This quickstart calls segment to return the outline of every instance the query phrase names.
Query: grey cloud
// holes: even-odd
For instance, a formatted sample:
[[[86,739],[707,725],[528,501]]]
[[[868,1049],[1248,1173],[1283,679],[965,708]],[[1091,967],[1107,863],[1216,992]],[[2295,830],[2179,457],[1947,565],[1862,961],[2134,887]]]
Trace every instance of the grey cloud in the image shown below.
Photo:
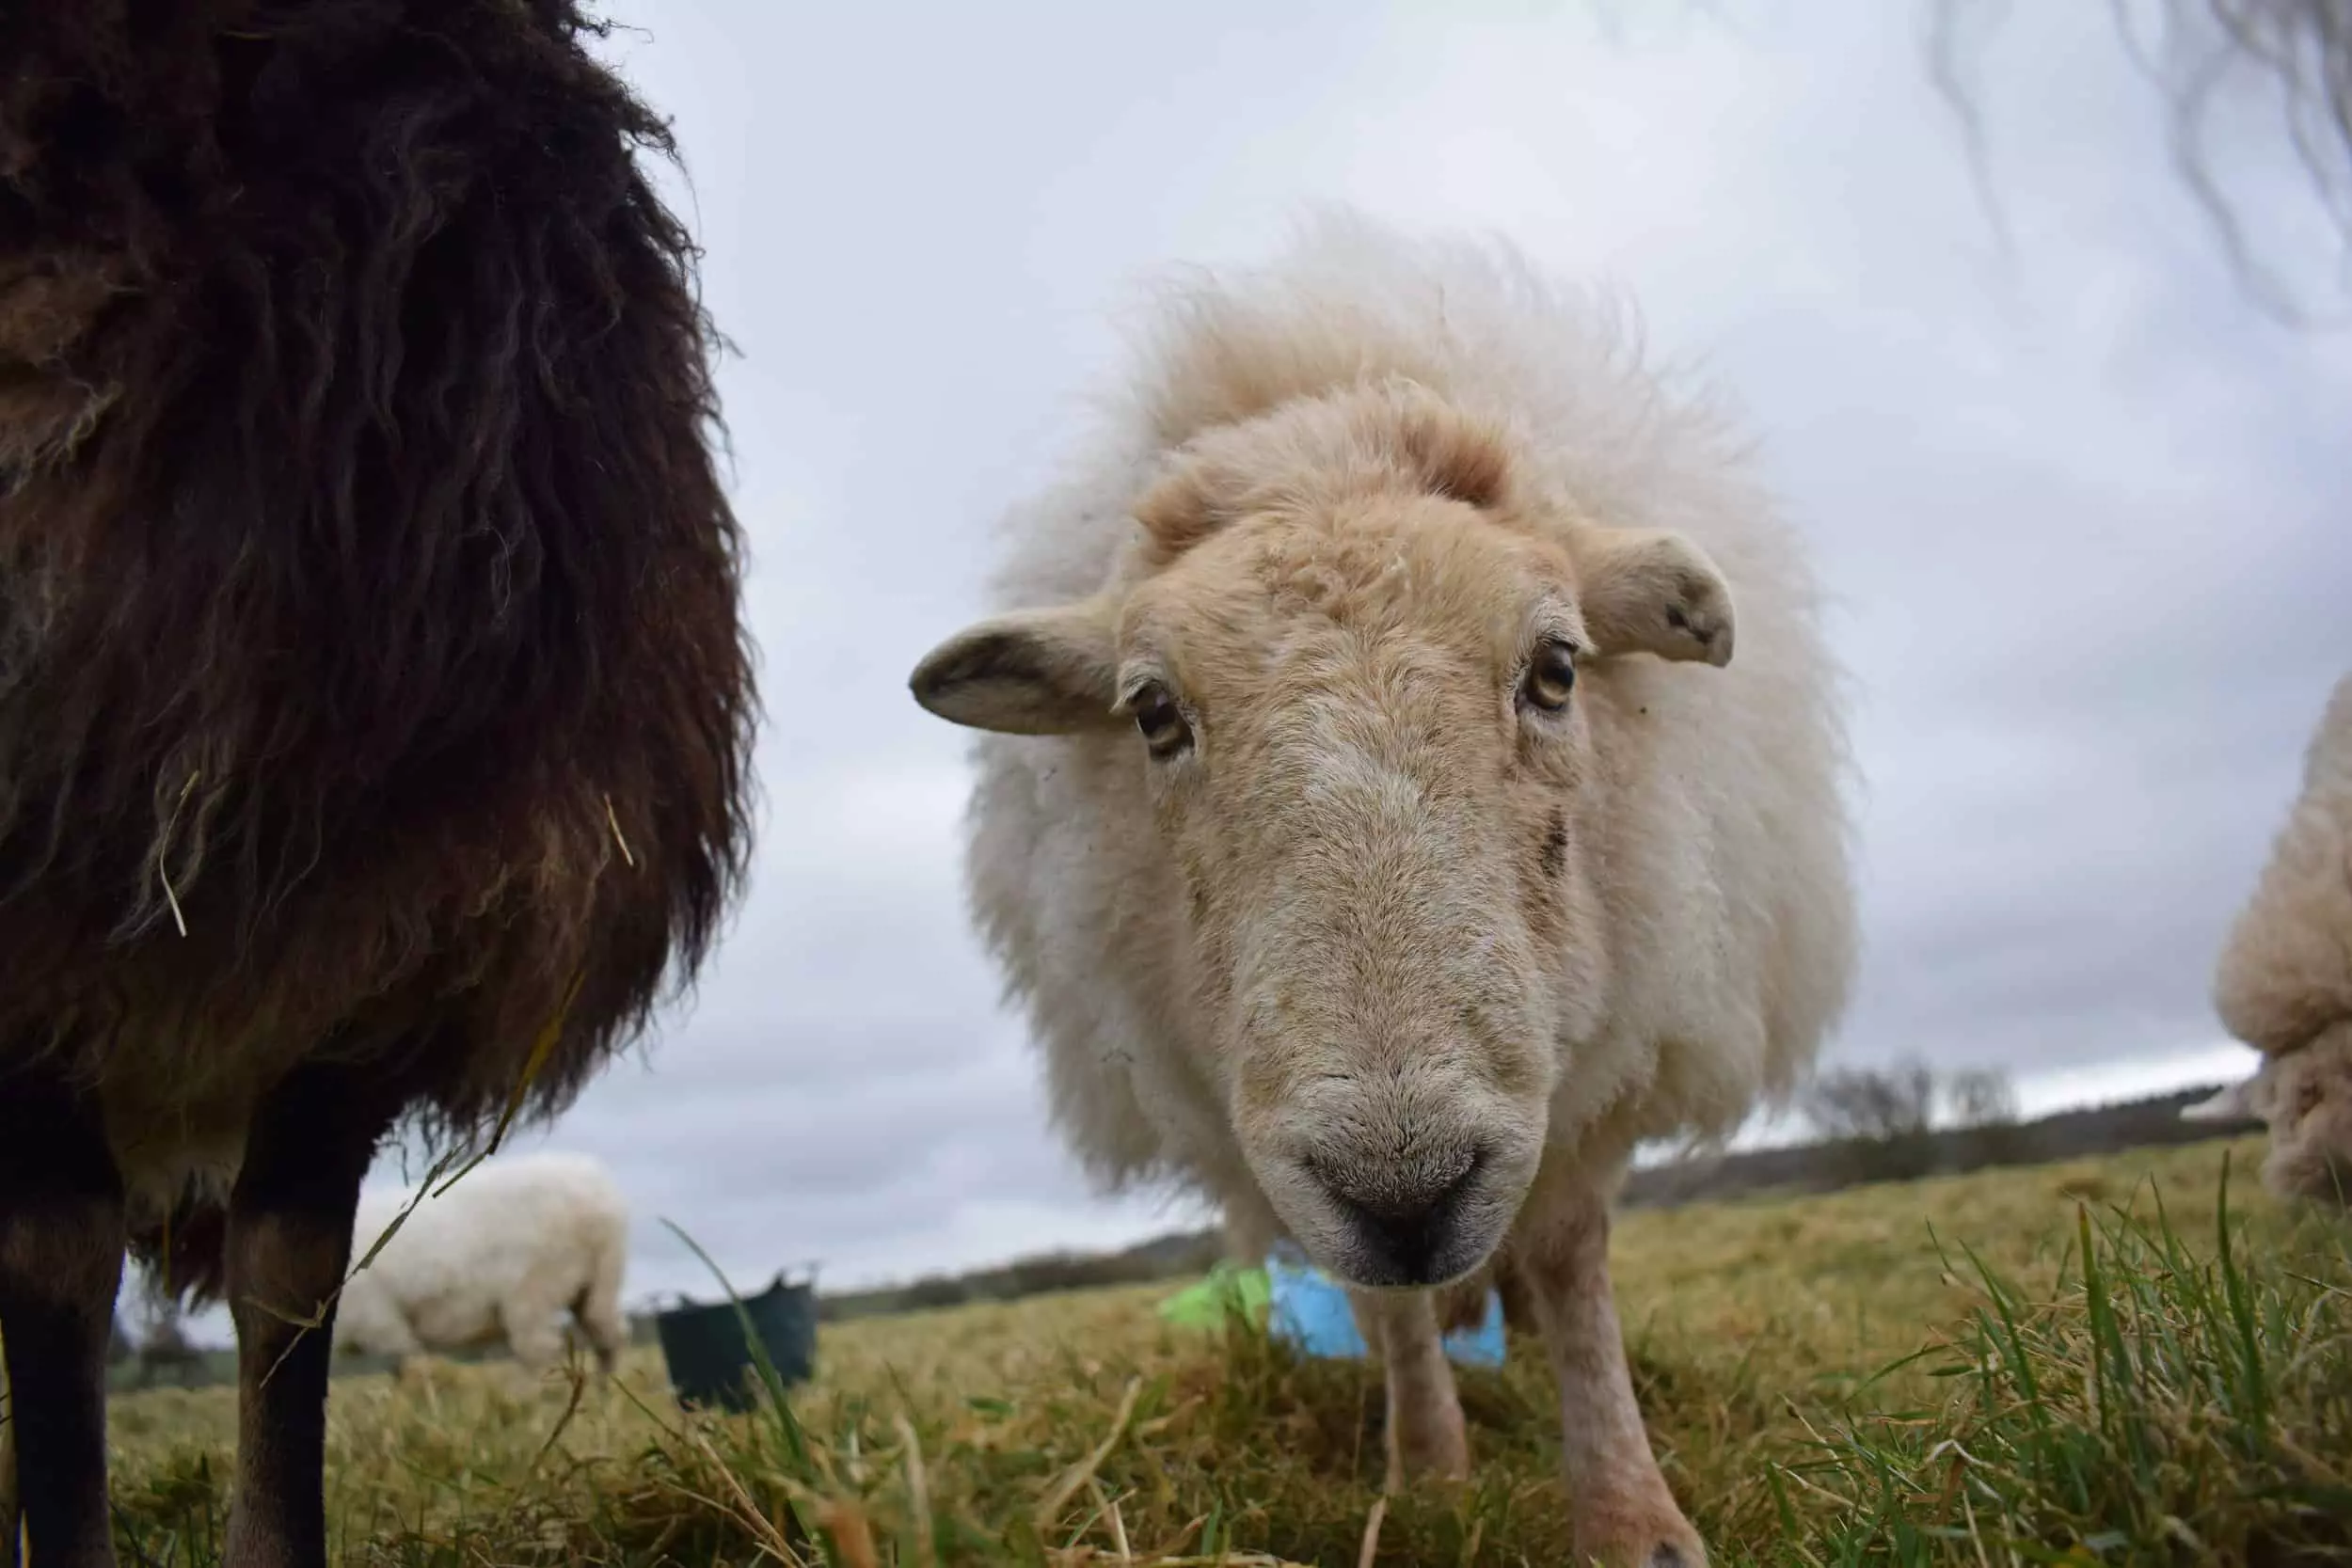
[[[968,737],[916,709],[903,681],[921,652],[977,612],[999,515],[1044,474],[1096,374],[1118,362],[1117,319],[1141,268],[1263,253],[1295,202],[1349,198],[1412,225],[1503,230],[1550,262],[1624,283],[1641,305],[1655,356],[1719,384],[1759,432],[1758,468],[1818,548],[1840,652],[1854,672],[1867,957],[1836,1059],[1864,1062],[1908,1051],[2026,1071],[2199,1047],[2218,1037],[2202,993],[2215,942],[2266,849],[2324,691],[2348,663],[2352,342],[2281,331],[2249,307],[2166,160],[2155,108],[2099,8],[2013,9],[1985,64],[1990,166],[2014,247],[2004,255],[1970,184],[1959,134],[1927,82],[1909,8],[1870,0],[1643,25],[1610,42],[1581,8],[1067,5],[773,7],[757,0],[635,0],[609,48],[677,124],[713,310],[744,353],[722,370],[771,720],[759,759],[768,803],[753,894],[697,1000],[656,1047],[600,1080],[549,1140],[610,1158],[641,1207],[640,1287],[698,1289],[698,1268],[650,1216],[675,1217],[747,1277],[818,1254],[841,1279],[908,1274],[1168,1224],[1148,1203],[1096,1204],[1045,1130],[1035,1062],[965,922],[957,850]],[[2217,147],[2277,233],[2299,233],[2293,172],[2242,116]]]

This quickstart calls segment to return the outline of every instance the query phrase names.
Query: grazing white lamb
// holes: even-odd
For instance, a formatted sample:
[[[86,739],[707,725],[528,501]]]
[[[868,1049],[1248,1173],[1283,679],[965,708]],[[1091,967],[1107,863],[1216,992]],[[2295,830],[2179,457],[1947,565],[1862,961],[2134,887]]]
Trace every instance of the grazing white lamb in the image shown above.
[[[2301,788],[2252,894],[2226,938],[2217,964],[2213,996],[2219,1018],[2236,1037],[2265,1053],[2254,1076],[2181,1112],[2191,1120],[2252,1117],[2266,1123],[2271,1143],[2263,1169],[2264,1184],[2280,1198],[2345,1203],[2352,1196],[2352,673],[2338,681],[2307,749]]]
[[[1705,1553],[1654,1461],[1633,1390],[1607,1266],[1608,1211],[1638,1138],[1727,1135],[1760,1101],[1785,1097],[1844,1006],[1855,956],[1838,673],[1823,642],[1805,550],[1741,466],[1737,434],[1647,374],[1606,309],[1539,277],[1509,248],[1416,242],[1334,214],[1274,266],[1176,287],[1133,392],[1068,482],[1018,513],[997,614],[946,640],[912,674],[918,702],[982,736],[966,869],[977,920],[1041,1039],[1057,1125],[1104,1187],[1172,1182],[1217,1201],[1244,1251],[1286,1233],[1350,1287],[1387,1371],[1391,1485],[1418,1469],[1463,1475],[1469,1451],[1431,1291],[1504,1262],[1541,1327],[1558,1380],[1579,1561],[1695,1566]]]
[[[628,1335],[619,1303],[628,1245],[628,1211],[603,1164],[586,1155],[552,1152],[487,1160],[438,1195],[420,1201],[376,1257],[347,1282],[333,1323],[336,1347],[390,1356],[472,1347],[503,1338],[516,1360],[533,1370],[553,1364],[564,1352],[560,1315],[573,1315],[604,1371],[609,1373]],[[369,1189],[361,1197],[353,1241],[353,1259],[361,1258],[416,1196],[413,1189]]]
[[[2220,1123],[2261,1118],[2258,1099],[2267,1091],[2266,1059],[2249,1078],[2224,1086],[2206,1098],[2181,1108],[2178,1115],[2185,1121]]]

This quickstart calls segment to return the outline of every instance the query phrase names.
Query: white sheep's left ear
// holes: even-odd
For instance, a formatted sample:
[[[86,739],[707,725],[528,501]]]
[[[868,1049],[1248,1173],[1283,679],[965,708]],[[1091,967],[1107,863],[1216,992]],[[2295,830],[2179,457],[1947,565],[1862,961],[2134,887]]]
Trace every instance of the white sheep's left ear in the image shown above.
[[[1735,639],[1735,616],[1729,585],[1702,548],[1686,535],[1670,530],[1597,530],[1579,539],[1576,547],[1582,581],[1580,608],[1597,654],[1606,657],[1644,651],[1673,661],[1697,661],[1720,668],[1730,663]]]
[[[1123,723],[1112,711],[1116,696],[1115,604],[1104,595],[1073,603],[998,615],[967,627],[929,652],[909,677],[912,693],[924,708],[957,724],[1010,735],[1063,735]]]

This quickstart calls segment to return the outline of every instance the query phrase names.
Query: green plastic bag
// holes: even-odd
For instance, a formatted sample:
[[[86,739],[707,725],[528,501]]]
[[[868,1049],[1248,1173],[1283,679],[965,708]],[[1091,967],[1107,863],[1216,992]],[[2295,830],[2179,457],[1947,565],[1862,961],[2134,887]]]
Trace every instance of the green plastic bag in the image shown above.
[[[1240,1268],[1229,1262],[1218,1264],[1208,1275],[1162,1301],[1155,1309],[1164,1320],[1184,1326],[1210,1329],[1221,1327],[1228,1316],[1238,1314],[1255,1319],[1263,1315],[1270,1298],[1269,1279],[1263,1267]]]

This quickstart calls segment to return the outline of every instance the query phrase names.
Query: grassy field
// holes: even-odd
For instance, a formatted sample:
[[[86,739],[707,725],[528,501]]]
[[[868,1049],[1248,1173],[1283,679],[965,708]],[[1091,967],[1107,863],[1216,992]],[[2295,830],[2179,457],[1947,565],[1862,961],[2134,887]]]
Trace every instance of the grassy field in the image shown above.
[[[2252,1140],[1848,1192],[1636,1214],[1621,1223],[1613,1256],[1644,1403],[1668,1476],[1724,1564],[2352,1562],[2352,1226],[2281,1212],[2255,1190]],[[1538,1346],[1515,1342],[1507,1369],[1461,1374],[1478,1474],[1467,1488],[1432,1484],[1375,1510],[1381,1460],[1377,1374],[1359,1364],[1295,1362],[1255,1332],[1169,1329],[1152,1312],[1167,1287],[1087,1292],[826,1327],[818,1381],[754,1416],[683,1418],[667,1397],[658,1352],[635,1351],[616,1383],[444,1362],[337,1383],[331,1410],[330,1505],[341,1560],[356,1564],[1024,1562],[1564,1564],[1569,1559],[1553,1405]],[[165,1388],[114,1402],[119,1516],[128,1561],[210,1563],[220,1541],[232,1394]],[[2229,1155],[2227,1247],[2218,1218]]]

